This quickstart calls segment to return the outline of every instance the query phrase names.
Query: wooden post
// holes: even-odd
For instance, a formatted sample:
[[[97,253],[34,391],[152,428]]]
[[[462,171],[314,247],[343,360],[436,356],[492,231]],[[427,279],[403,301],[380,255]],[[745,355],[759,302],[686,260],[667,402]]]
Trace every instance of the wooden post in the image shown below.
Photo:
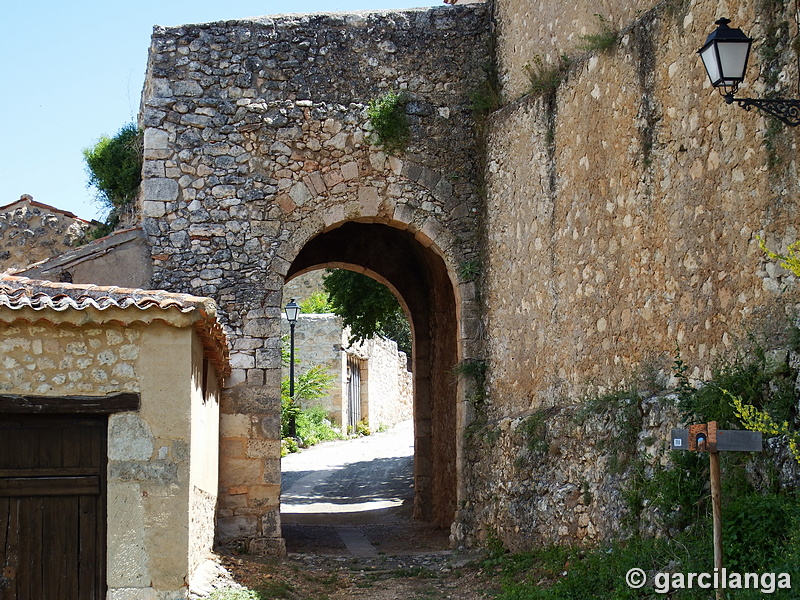
[[[735,430],[717,430],[717,421],[712,421],[706,424],[698,424],[690,425],[688,429],[673,429],[671,433],[671,446],[673,450],[687,450],[697,452],[708,452],[710,457],[710,478],[712,497],[714,559],[714,566],[721,579],[723,564],[721,509],[721,490],[720,451],[739,451],[762,452],[762,434],[758,432]],[[723,588],[716,588],[715,593],[716,600],[722,600],[724,596]]]
[[[721,485],[720,462],[720,455],[718,451],[709,452],[710,460],[710,477],[712,500],[713,526],[714,566],[721,577],[723,565],[722,531],[721,512]],[[721,588],[715,590],[715,596],[716,600],[722,600],[724,596]]]

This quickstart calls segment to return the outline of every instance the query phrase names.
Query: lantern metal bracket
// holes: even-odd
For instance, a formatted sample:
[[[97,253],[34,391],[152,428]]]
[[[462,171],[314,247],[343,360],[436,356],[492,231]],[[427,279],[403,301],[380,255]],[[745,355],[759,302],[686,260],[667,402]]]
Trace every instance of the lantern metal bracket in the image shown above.
[[[731,104],[735,103],[749,112],[754,107],[767,113],[789,126],[796,126],[800,125],[800,100],[794,99],[763,99],[735,98],[731,92],[723,96],[727,104]]]

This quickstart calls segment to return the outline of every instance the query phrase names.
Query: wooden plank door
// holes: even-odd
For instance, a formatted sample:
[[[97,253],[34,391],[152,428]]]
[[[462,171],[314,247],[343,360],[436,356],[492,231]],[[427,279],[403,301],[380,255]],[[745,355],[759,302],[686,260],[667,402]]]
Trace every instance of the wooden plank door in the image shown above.
[[[107,416],[0,415],[0,600],[101,600],[105,598],[105,510],[105,488]]]

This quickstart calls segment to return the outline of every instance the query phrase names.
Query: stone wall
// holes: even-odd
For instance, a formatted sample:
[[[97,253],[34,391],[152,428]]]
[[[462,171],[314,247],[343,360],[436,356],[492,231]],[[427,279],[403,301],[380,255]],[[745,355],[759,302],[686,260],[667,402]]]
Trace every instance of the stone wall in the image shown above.
[[[311,403],[323,406],[334,422],[341,426],[342,401],[345,390],[346,374],[343,370],[344,354],[342,318],[329,314],[301,314],[295,327],[295,357],[298,362],[295,366],[295,376],[298,377],[313,366],[323,366],[333,378],[328,395]],[[289,326],[284,317],[282,324],[282,332],[284,336],[289,336]],[[283,377],[288,377],[288,367],[283,367]]]
[[[632,382],[631,375],[649,368],[668,381],[676,345],[695,380],[708,377],[714,360],[733,349],[743,332],[782,318],[796,293],[786,272],[768,263],[756,240],[762,235],[771,249],[784,251],[797,237],[798,189],[795,158],[796,132],[771,125],[761,114],[726,105],[710,87],[696,52],[722,15],[718,2],[664,2],[651,10],[637,2],[605,5],[610,22],[623,30],[616,44],[603,52],[575,53],[570,31],[580,34],[595,6],[581,5],[570,22],[543,17],[527,3],[498,0],[498,54],[507,104],[490,117],[487,128],[487,235],[485,273],[489,397],[477,415],[498,437],[473,437],[469,502],[462,514],[467,530],[503,529],[503,538],[518,547],[544,540],[563,540],[563,531],[583,537],[614,535],[601,513],[560,511],[547,501],[531,509],[543,486],[578,489],[583,465],[597,461],[591,449],[564,456],[563,470],[554,470],[548,461],[533,464],[530,480],[518,480],[513,453],[498,458],[496,449],[520,443],[512,425],[536,410],[553,409],[547,423],[563,428],[563,411],[591,390],[602,393]],[[553,95],[521,97],[523,64],[547,45],[550,55],[570,54],[573,64]],[[769,24],[791,15],[766,15],[760,3],[738,2],[726,10],[737,26],[762,39]],[[756,75],[769,69],[753,51],[748,94],[764,89]],[[786,48],[778,47],[786,78],[796,82],[795,63]]]
[[[83,241],[85,235],[91,227],[91,223],[77,217],[71,213],[34,201],[32,196],[25,194],[16,202],[0,207],[0,272],[13,272],[39,261],[59,256]]]
[[[458,392],[446,375],[461,356],[474,356],[481,343],[476,334],[477,311],[472,284],[458,281],[459,265],[478,256],[478,161],[468,96],[488,59],[488,11],[481,5],[400,12],[270,17],[154,30],[140,118],[145,131],[141,214],[154,259],[153,285],[157,287],[212,296],[218,301],[232,341],[235,366],[222,407],[222,446],[235,453],[222,455],[220,531],[224,537],[255,537],[254,551],[281,551],[278,501],[251,503],[240,485],[231,485],[225,473],[234,470],[277,486],[281,477],[276,442],[279,434],[280,332],[284,282],[302,271],[329,266],[356,266],[398,289],[422,333],[442,338],[435,345],[424,335],[417,339],[425,368],[415,372],[421,426],[419,447],[436,458],[418,464],[449,463],[418,474],[425,510],[450,524],[455,500]],[[411,142],[406,152],[392,157],[370,143],[366,104],[391,89],[407,92]],[[309,250],[299,265],[300,252],[321,240],[334,239],[349,225],[354,232],[322,256]],[[274,454],[242,454],[242,441],[261,447],[274,446]],[[431,489],[449,487],[436,510]],[[400,237],[412,249],[395,261],[390,254],[401,250]]]
[[[390,427],[412,418],[413,412],[412,375],[408,368],[408,359],[404,352],[399,351],[395,342],[385,338],[375,337],[347,350],[365,361],[362,367],[362,397],[366,397],[362,409],[362,419],[374,431],[382,427]],[[345,339],[349,333],[345,332]]]
[[[349,344],[349,330],[343,327],[341,318],[333,314],[301,314],[295,327],[295,376],[299,377],[311,367],[324,366],[333,378],[326,396],[310,403],[320,405],[328,412],[332,422],[339,426],[347,423],[347,355],[352,354],[362,361],[361,375],[362,395],[362,418],[373,430],[383,426],[391,426],[412,418],[412,384],[406,355],[398,350],[395,341],[377,337],[361,343]],[[289,336],[289,325],[284,319],[282,325],[283,336]],[[283,367],[283,378],[288,377],[288,367]]]
[[[624,525],[631,515],[624,487],[630,485],[633,467],[652,472],[653,468],[667,463],[670,430],[680,422],[676,396],[666,394],[643,399],[638,397],[609,398],[590,407],[579,404],[542,409],[498,420],[485,427],[473,427],[467,432],[474,442],[467,459],[476,465],[476,475],[492,482],[491,486],[476,488],[474,502],[478,509],[476,529],[466,529],[462,523],[453,528],[454,538],[459,541],[470,540],[485,544],[493,538],[500,539],[507,548],[518,551],[528,549],[532,543],[588,544],[625,535],[631,530]]]

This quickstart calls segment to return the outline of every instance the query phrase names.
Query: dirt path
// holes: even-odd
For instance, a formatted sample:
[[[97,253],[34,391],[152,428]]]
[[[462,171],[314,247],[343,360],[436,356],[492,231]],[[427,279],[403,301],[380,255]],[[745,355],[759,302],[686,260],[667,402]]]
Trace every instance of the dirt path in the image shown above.
[[[219,556],[219,564],[226,569],[228,582],[259,592],[263,599],[283,598],[291,600],[340,600],[356,598],[375,600],[415,600],[430,599],[481,600],[492,598],[490,580],[484,577],[479,567],[481,552],[451,551],[449,547],[449,531],[412,520],[413,488],[413,427],[409,421],[386,432],[348,441],[326,443],[282,459],[283,486],[281,515],[288,556],[279,558],[242,555],[225,552]]]

